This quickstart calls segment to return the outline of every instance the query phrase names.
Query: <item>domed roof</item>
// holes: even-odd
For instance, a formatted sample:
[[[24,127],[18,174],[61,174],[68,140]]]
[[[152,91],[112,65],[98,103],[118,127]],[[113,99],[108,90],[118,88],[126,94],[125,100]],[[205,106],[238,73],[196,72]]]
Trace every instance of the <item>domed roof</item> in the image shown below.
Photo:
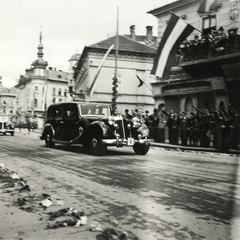
[[[36,60],[32,63],[32,66],[36,67],[45,68],[48,64],[46,61],[41,58],[40,58]]]
[[[78,61],[80,58],[81,54],[75,53],[77,54],[72,55],[72,56],[69,61]]]

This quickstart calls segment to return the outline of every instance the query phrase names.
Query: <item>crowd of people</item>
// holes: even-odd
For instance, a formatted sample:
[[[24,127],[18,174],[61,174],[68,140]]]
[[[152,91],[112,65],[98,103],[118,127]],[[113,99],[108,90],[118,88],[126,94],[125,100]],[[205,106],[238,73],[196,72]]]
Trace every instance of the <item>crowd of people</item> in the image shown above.
[[[209,109],[199,110],[193,106],[194,112],[187,113],[185,112],[178,113],[172,109],[168,112],[164,111],[164,106],[156,109],[150,115],[149,111],[145,111],[145,115],[141,115],[137,109],[130,114],[128,109],[125,110],[124,118],[128,120],[132,119],[132,117],[140,117],[150,129],[150,137],[154,139],[155,142],[162,143],[168,143],[178,145],[188,146],[211,147],[218,149],[221,152],[226,152],[230,149],[238,149],[240,126],[239,112],[234,107],[229,107],[227,111],[223,109],[210,112]]]
[[[221,27],[217,30],[212,29],[209,33],[205,34],[203,33],[200,37],[199,35],[195,35],[193,40],[188,41],[187,39],[183,41],[183,42],[180,47],[178,57],[182,57],[184,62],[185,61],[204,58],[211,56],[222,54],[232,53],[233,52],[240,51],[240,36],[238,33],[238,29],[236,28],[228,30],[228,33],[226,33],[223,27]]]

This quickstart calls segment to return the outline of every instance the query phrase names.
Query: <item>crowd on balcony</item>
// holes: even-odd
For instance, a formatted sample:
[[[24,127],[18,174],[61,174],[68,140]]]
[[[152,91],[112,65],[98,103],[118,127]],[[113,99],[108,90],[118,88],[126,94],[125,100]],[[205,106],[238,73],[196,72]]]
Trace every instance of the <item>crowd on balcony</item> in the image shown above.
[[[222,26],[217,30],[212,30],[207,34],[203,33],[199,38],[199,35],[195,35],[193,40],[188,41],[187,39],[183,41],[180,47],[178,55],[177,54],[178,61],[190,61],[204,58],[217,56],[231,53],[240,52],[240,36],[238,33],[238,28],[231,29],[226,32]]]
[[[210,112],[207,108],[202,110],[195,108],[195,112],[191,112],[189,117],[186,112],[178,113],[172,109],[168,114],[164,109],[164,106],[160,106],[157,110],[156,107],[151,115],[147,110],[143,116],[137,111],[137,109],[130,114],[127,108],[124,115],[125,119],[129,120],[133,117],[141,117],[150,130],[150,137],[154,139],[155,142],[162,143],[169,143],[175,145],[190,146],[207,148],[211,147],[217,149],[221,152],[228,152],[229,149],[233,149],[238,150],[240,127],[240,115],[236,109],[230,106],[227,111],[223,109]]]

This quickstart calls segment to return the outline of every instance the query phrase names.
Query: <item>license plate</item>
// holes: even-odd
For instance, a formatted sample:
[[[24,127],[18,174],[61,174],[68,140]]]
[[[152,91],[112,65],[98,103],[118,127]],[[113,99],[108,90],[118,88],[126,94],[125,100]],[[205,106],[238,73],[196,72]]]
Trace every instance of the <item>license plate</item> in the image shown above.
[[[128,145],[133,146],[134,144],[134,138],[128,138]]]

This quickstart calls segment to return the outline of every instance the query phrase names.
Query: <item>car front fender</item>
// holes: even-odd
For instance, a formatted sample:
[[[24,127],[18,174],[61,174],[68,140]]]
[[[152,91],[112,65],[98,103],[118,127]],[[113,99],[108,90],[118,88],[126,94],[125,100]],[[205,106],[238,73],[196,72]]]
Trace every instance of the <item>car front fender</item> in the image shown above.
[[[95,121],[93,122],[89,125],[89,126],[87,130],[87,132],[92,132],[94,130],[99,132],[99,134],[103,136],[107,134],[108,130],[108,129],[105,123],[101,121]]]

